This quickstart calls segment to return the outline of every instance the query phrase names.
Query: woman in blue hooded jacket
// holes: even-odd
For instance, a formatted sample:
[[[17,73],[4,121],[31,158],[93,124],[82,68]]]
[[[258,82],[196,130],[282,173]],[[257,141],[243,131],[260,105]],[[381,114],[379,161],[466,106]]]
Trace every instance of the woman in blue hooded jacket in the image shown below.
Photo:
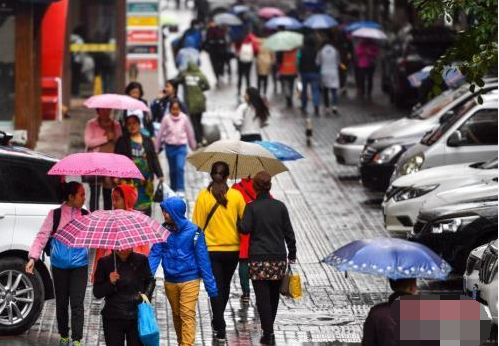
[[[168,228],[171,232],[166,242],[155,244],[151,249],[149,256],[149,263],[154,276],[160,261],[164,269],[165,285],[165,291],[171,307],[175,329],[179,345],[194,345],[196,326],[196,304],[198,300],[200,285],[200,279],[203,279],[206,291],[210,297],[216,297],[218,293],[205,240],[204,234],[198,226],[191,222],[185,217],[186,207],[185,201],[178,197],[171,197],[166,199],[160,204],[165,220],[164,226]]]

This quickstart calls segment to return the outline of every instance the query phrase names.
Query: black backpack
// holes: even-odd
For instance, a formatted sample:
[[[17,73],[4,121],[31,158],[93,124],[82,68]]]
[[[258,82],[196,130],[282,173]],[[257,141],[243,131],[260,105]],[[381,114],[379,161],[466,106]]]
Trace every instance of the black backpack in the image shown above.
[[[50,257],[51,247],[51,239],[56,232],[60,223],[61,215],[61,209],[60,207],[56,209],[55,209],[53,213],[53,223],[52,230],[50,234],[49,238],[44,248],[43,252],[43,256],[46,256],[45,255]],[[81,213],[84,217],[84,215],[88,215],[90,213],[86,210],[81,208]]]

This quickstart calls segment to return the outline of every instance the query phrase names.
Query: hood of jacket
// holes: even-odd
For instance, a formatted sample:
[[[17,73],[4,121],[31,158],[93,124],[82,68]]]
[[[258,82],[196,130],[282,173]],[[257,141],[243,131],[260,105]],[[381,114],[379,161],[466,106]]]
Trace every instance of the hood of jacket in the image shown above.
[[[175,197],[170,197],[166,199],[160,204],[161,208],[167,212],[170,216],[177,227],[178,232],[182,231],[190,224],[185,215],[186,213],[186,203],[180,197],[174,196]]]
[[[114,189],[119,189],[122,193],[124,198],[126,211],[127,210],[133,210],[136,202],[138,198],[138,194],[136,189],[133,186],[125,184],[120,184]]]
[[[191,61],[189,63],[186,71],[192,73],[199,73],[201,72],[198,65],[195,62]]]

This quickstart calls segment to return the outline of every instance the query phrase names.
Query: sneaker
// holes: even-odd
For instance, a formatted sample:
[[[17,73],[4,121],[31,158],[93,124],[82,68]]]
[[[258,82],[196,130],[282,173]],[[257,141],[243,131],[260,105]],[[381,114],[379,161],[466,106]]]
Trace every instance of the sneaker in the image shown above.
[[[59,346],[68,346],[70,345],[70,341],[69,337],[61,337]]]
[[[249,304],[250,300],[250,293],[243,293],[240,298],[241,302],[245,304]]]
[[[333,106],[332,109],[332,113],[335,115],[339,114],[338,113],[337,107],[335,106]]]
[[[276,345],[275,338],[275,334],[266,334],[264,333],[261,338],[260,340],[260,344],[267,345],[272,345],[270,346]]]
[[[225,332],[217,332],[216,336],[215,338],[218,343],[225,343],[226,339],[226,335]]]
[[[77,340],[72,342],[72,346],[81,346],[82,345],[80,341]]]

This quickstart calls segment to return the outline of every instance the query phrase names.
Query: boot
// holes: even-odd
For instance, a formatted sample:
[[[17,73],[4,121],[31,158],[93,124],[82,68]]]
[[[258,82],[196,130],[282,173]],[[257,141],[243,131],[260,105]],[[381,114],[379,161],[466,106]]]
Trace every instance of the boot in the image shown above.
[[[276,345],[275,338],[275,334],[273,333],[270,334],[264,333],[261,338],[260,340],[260,344],[267,345]]]

